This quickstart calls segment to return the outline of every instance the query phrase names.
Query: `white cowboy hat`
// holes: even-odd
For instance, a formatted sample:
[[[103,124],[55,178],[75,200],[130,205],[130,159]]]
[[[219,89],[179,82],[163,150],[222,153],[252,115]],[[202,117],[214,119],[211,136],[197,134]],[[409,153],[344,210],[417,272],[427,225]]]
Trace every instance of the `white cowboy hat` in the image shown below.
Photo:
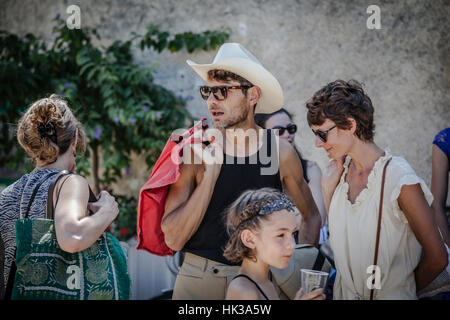
[[[279,110],[283,105],[284,101],[282,89],[277,79],[268,71],[261,64],[248,50],[238,43],[225,43],[220,48],[212,64],[198,64],[190,60],[185,61],[195,70],[205,81],[208,80],[207,74],[209,70],[217,69],[229,71],[234,73],[244,78],[261,89],[261,96],[257,104],[255,113],[272,113]]]

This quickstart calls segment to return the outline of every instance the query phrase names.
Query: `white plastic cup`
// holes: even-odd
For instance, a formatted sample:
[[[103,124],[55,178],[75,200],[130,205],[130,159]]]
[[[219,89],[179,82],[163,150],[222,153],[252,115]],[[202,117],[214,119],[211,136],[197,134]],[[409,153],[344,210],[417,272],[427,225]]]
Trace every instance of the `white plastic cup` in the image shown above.
[[[326,284],[328,279],[329,273],[324,272],[320,271],[305,269],[301,269],[301,286],[303,293],[303,294],[307,294],[315,290],[320,289],[325,289]]]

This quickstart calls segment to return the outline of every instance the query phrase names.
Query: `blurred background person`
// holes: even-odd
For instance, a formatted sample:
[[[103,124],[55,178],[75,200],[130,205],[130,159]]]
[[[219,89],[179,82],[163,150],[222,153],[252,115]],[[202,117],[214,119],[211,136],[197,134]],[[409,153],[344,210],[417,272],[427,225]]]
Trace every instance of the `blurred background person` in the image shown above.
[[[322,220],[319,243],[322,244],[326,242],[328,238],[328,234],[327,217],[322,195],[321,184],[321,180],[322,174],[320,168],[316,162],[310,161],[303,158],[295,143],[295,134],[297,131],[297,125],[293,121],[293,116],[285,109],[283,108],[271,114],[265,114],[259,113],[255,114],[255,123],[259,126],[266,129],[278,129],[280,138],[287,139],[292,144],[300,159],[303,169],[303,176],[311,191],[314,200],[319,210]]]
[[[448,193],[450,162],[450,127],[439,132],[435,137],[433,141],[432,152],[432,168],[431,189],[434,199],[432,203],[432,207],[434,210],[435,219],[444,240],[447,246],[450,246],[450,235],[449,224],[446,209],[446,204]]]

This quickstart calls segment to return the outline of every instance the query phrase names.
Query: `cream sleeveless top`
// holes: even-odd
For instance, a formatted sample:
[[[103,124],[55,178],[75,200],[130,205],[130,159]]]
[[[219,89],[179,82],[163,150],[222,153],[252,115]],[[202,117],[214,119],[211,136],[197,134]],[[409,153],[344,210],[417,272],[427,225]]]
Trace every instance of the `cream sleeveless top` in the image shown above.
[[[430,205],[434,198],[423,180],[417,176],[406,160],[401,157],[393,157],[387,149],[385,155],[377,160],[368,178],[367,187],[360,192],[353,205],[348,199],[348,184],[345,179],[351,159],[348,155],[344,163],[344,171],[332,197],[329,212],[329,224],[330,244],[333,251],[337,271],[337,275],[334,287],[334,299],[369,299],[370,291],[368,280],[372,273],[366,269],[373,264],[383,168],[388,159],[392,157],[386,172],[378,261],[381,273],[380,289],[374,291],[374,299],[417,299],[414,272],[421,258],[422,248],[397,202],[402,186],[420,184],[427,200]]]

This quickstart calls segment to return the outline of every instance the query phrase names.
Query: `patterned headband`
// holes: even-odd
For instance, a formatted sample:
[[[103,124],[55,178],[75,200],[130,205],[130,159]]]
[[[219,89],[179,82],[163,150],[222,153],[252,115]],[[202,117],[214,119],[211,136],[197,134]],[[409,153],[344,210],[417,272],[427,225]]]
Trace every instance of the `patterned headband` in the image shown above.
[[[240,225],[251,220],[255,217],[259,215],[265,215],[270,214],[277,211],[286,210],[292,212],[296,212],[296,207],[288,197],[283,193],[279,199],[273,200],[266,200],[268,199],[254,201],[246,205],[243,211],[256,212],[253,216],[240,222],[239,225]]]
[[[269,202],[268,203],[263,205],[259,211],[258,214],[263,215],[269,214],[273,212],[280,211],[284,209],[291,212],[295,212],[296,211],[296,207],[295,206],[289,198],[283,193],[280,198]]]

